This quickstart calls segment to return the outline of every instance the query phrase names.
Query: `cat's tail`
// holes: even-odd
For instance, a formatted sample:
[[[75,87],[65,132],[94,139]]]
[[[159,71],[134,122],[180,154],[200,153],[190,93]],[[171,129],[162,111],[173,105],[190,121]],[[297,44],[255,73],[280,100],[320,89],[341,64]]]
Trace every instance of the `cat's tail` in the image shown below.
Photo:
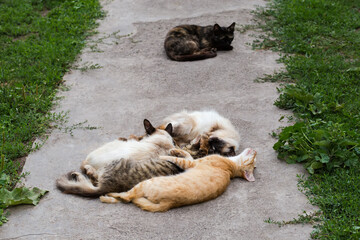
[[[99,186],[94,186],[91,181],[88,177],[81,173],[75,172],[69,172],[69,173],[57,179],[56,184],[57,188],[61,191],[68,194],[72,194],[90,197],[96,197],[101,195],[104,194],[104,193]]]
[[[184,55],[177,55],[173,52],[166,52],[168,57],[173,60],[178,61],[192,61],[199,60],[216,57],[217,56],[216,49],[212,49],[208,50],[203,50],[196,52],[192,54]]]

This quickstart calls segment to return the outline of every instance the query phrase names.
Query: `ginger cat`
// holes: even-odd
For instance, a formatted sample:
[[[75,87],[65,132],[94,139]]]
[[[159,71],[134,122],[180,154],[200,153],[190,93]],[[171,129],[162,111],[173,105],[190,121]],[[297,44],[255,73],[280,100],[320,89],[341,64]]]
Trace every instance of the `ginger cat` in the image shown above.
[[[216,198],[224,192],[229,184],[232,177],[242,177],[249,181],[256,181],[253,174],[254,166],[254,161],[257,153],[254,149],[247,148],[240,154],[234,157],[226,158],[219,155],[212,155],[193,161],[174,157],[162,156],[161,159],[165,159],[173,162],[185,170],[183,173],[173,176],[157,177],[141,182],[127,192],[117,193],[110,193],[105,196],[100,197],[101,201],[107,203],[116,203],[120,200],[124,202],[132,202],[143,210],[154,212],[163,212],[173,208],[203,202]]]

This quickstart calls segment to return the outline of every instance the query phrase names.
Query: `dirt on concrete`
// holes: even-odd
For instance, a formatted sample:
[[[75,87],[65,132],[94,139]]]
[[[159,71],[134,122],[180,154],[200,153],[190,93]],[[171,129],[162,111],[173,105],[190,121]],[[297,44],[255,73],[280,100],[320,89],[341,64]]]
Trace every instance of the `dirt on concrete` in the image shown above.
[[[89,41],[89,47],[81,54],[78,66],[98,65],[102,67],[85,71],[73,70],[63,78],[71,90],[59,93],[64,97],[55,111],[69,111],[69,126],[86,121],[95,130],[73,129],[73,136],[60,130],[53,131],[42,148],[28,156],[24,170],[31,173],[26,180],[27,187],[36,186],[50,191],[40,202],[38,206],[20,206],[12,209],[8,222],[0,228],[0,239],[291,239],[308,239],[313,227],[309,225],[289,225],[282,227],[264,222],[265,219],[291,220],[303,212],[313,210],[307,199],[297,188],[297,174],[306,174],[301,165],[290,165],[278,160],[272,147],[276,140],[269,135],[287,122],[279,122],[281,116],[289,113],[276,108],[273,104],[278,96],[275,83],[258,83],[253,81],[282,67],[276,63],[278,54],[268,51],[253,50],[249,45],[252,41],[251,32],[235,32],[234,50],[229,52],[219,52],[216,58],[193,62],[176,62],[168,60],[163,49],[164,37],[169,29],[180,24],[210,25],[216,23],[227,26],[234,22],[239,26],[251,23],[254,4],[265,5],[263,1],[228,0],[218,1],[152,1],[148,0],[134,1],[103,1],[104,9],[108,11],[108,16],[100,22],[99,34]],[[131,204],[103,204],[99,200],[63,194],[55,188],[55,179],[68,171],[78,169],[81,162],[89,152],[107,142],[119,137],[134,134],[140,135],[144,132],[142,122],[147,117],[155,126],[166,116],[184,109],[193,110],[214,109],[231,120],[238,129],[242,139],[240,149],[251,147],[258,151],[257,166],[255,173],[256,181],[252,183],[241,179],[234,179],[224,194],[214,200],[200,204],[173,209],[164,213],[151,213],[143,211]]]

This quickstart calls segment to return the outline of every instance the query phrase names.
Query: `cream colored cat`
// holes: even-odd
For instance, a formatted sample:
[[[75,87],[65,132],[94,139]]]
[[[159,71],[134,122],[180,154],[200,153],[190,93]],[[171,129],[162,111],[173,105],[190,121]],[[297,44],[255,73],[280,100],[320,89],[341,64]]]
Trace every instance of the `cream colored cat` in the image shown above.
[[[228,158],[217,155],[212,155],[193,161],[181,158],[163,156],[162,158],[173,162],[187,171],[177,175],[162,177],[157,177],[141,182],[127,192],[117,193],[110,193],[106,196],[99,197],[101,201],[107,203],[116,203],[120,200],[124,202],[132,202],[139,207],[144,210],[153,212],[166,211],[172,208],[203,202],[216,198],[224,192],[229,184],[232,177],[242,177],[250,181],[256,181],[253,174],[254,166],[254,161],[257,153],[254,149],[247,148],[239,155],[234,157]]]

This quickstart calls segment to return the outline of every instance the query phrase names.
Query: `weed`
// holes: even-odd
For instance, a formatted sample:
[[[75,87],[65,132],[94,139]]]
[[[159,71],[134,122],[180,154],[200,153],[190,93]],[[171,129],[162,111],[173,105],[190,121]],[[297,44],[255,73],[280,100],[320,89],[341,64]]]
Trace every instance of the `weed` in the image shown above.
[[[85,72],[89,70],[100,69],[103,67],[98,64],[92,64],[88,62],[86,62],[81,66],[77,66],[73,67],[73,69],[78,70],[82,71],[80,72]]]
[[[0,6],[0,63],[1,67],[0,72],[0,132],[2,136],[0,143],[1,168],[0,177],[0,190],[12,191],[13,187],[18,183],[25,174],[19,174],[20,163],[15,160],[27,155],[32,150],[35,137],[43,134],[50,128],[55,116],[49,113],[53,105],[58,87],[62,85],[64,75],[68,70],[78,54],[85,45],[85,39],[95,33],[91,31],[97,24],[95,20],[104,16],[98,0],[83,0],[73,1],[51,0],[47,1],[31,0],[2,0]],[[0,208],[0,224],[6,221],[4,206]]]
[[[309,214],[305,211],[304,210],[303,215],[298,215],[298,218],[294,218],[293,220],[287,221],[276,221],[269,218],[266,220],[263,221],[270,224],[275,224],[279,226],[280,227],[291,224],[313,224],[321,221],[321,211],[317,211]]]
[[[319,0],[296,1],[274,0],[268,7],[257,11],[257,15],[263,22],[258,25],[265,33],[258,36],[258,40],[253,42],[253,47],[259,49],[270,49],[286,53],[279,59],[286,67],[286,72],[265,77],[264,81],[290,80],[294,84],[286,84],[279,89],[281,94],[275,104],[279,108],[292,110],[294,114],[295,125],[285,127],[278,135],[278,141],[274,146],[279,158],[285,160],[289,163],[303,163],[305,167],[312,175],[308,179],[300,181],[303,189],[312,203],[319,206],[322,212],[322,220],[313,233],[311,237],[325,239],[359,239],[360,235],[360,190],[360,161],[360,86],[359,82],[360,76],[360,30],[360,2],[353,0]]]

